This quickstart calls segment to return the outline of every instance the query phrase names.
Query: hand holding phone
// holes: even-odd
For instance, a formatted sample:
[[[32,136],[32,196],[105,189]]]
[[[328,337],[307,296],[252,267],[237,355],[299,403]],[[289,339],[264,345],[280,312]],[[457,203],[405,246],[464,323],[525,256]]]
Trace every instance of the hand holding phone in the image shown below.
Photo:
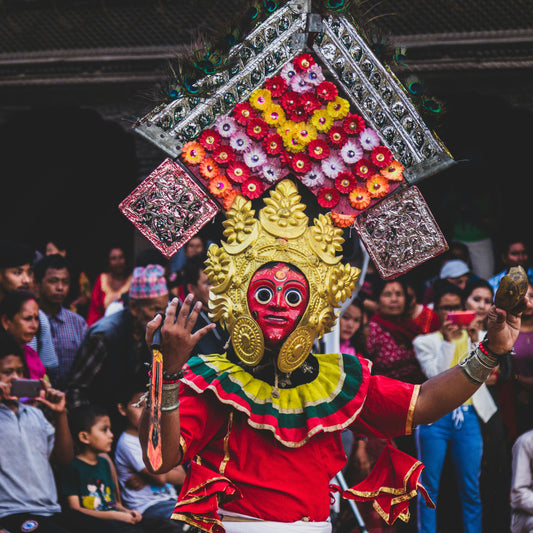
[[[21,398],[22,397],[34,398],[40,396],[40,392],[42,388],[41,380],[27,379],[16,379],[11,382],[11,395]]]

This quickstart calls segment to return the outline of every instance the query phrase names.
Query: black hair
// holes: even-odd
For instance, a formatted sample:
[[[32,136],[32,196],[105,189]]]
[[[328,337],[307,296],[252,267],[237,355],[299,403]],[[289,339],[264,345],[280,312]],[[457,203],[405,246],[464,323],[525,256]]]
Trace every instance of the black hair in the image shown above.
[[[494,290],[488,281],[482,278],[474,278],[467,283],[463,291],[463,300],[465,301],[476,288],[487,288],[494,297]]]
[[[207,254],[204,251],[203,253],[197,254],[187,259],[181,273],[181,278],[183,286],[186,288],[187,284],[197,285],[201,269],[204,270],[205,266],[205,262],[207,258]]]
[[[13,291],[6,294],[4,298],[0,303],[0,316],[6,316],[10,319],[13,319],[16,314],[21,311],[22,307],[24,303],[30,300],[37,300],[34,294],[28,291]]]
[[[166,268],[169,262],[161,252],[154,248],[149,248],[140,252],[136,257],[135,266],[140,267],[145,267],[151,264],[156,264]]]
[[[25,360],[23,351],[21,346],[11,334],[0,328],[0,360],[1,360],[11,355],[15,355],[19,357],[25,365]]]
[[[52,254],[43,257],[36,262],[33,268],[34,276],[35,280],[40,283],[45,276],[48,269],[67,269],[70,275],[71,273],[71,269],[69,261],[63,256],[59,254]]]
[[[433,303],[435,308],[437,308],[442,298],[446,294],[454,294],[460,297],[461,304],[464,304],[464,294],[462,290],[456,285],[452,283],[446,279],[439,279],[435,281],[433,288]]]
[[[9,241],[0,241],[0,269],[18,267],[27,264],[32,264],[35,256],[33,249],[25,244]]]
[[[119,388],[117,392],[117,403],[121,403],[125,405],[129,403],[135,395],[141,392],[146,392],[148,379],[145,371],[140,371],[134,376],[125,381]]]
[[[63,239],[59,237],[53,237],[45,240],[45,246],[49,243],[53,244],[58,250],[66,252],[67,248],[66,241]]]
[[[91,428],[96,424],[98,418],[109,415],[108,411],[102,407],[94,404],[90,404],[77,407],[68,412],[69,427],[73,438],[78,447],[80,445],[79,436],[79,432],[90,432]]]
[[[361,312],[361,324],[357,331],[355,332],[349,340],[349,344],[355,349],[356,353],[364,357],[367,357],[366,336],[364,329],[365,329],[364,318],[367,313],[364,307],[363,301],[356,297],[350,302],[348,307],[352,305],[358,308]]]

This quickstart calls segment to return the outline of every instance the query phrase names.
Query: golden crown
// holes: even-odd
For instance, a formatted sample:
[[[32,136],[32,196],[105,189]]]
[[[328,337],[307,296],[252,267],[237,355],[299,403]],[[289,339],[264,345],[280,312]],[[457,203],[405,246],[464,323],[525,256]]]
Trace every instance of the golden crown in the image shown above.
[[[328,215],[319,214],[312,225],[308,225],[308,218],[296,186],[289,178],[279,182],[266,199],[257,220],[251,202],[239,195],[226,215],[223,234],[226,239],[220,246],[213,244],[209,247],[205,271],[212,286],[208,312],[213,321],[219,321],[230,333],[236,354],[247,365],[256,366],[264,355],[264,341],[262,332],[249,311],[247,300],[247,289],[252,276],[263,265],[270,262],[284,262],[295,266],[303,272],[309,284],[309,303],[297,327],[284,343],[278,356],[277,366],[283,372],[290,372],[299,366],[307,357],[316,338],[331,330],[337,319],[336,309],[353,293],[361,271],[348,264],[341,263],[343,238],[341,229],[333,225]]]

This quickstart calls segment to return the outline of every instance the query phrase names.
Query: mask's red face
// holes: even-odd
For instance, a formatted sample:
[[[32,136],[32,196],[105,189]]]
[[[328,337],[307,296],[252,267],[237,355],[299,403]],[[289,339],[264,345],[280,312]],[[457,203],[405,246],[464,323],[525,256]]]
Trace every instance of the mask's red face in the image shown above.
[[[306,278],[299,272],[292,270],[286,263],[278,263],[270,267],[259,269],[252,277],[247,294],[248,305],[252,315],[257,322],[263,333],[267,347],[274,348],[282,342],[293,332],[307,305],[309,297],[309,288]]]

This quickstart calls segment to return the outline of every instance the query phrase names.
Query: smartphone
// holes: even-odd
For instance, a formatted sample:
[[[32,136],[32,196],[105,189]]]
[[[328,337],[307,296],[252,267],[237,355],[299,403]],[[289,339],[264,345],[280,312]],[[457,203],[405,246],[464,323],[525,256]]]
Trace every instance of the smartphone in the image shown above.
[[[39,396],[41,391],[42,387],[40,380],[30,379],[18,379],[12,381],[11,386],[11,396],[34,398]]]
[[[458,325],[463,327],[468,325],[475,319],[476,315],[475,311],[470,311],[467,310],[463,311],[449,312],[447,315],[447,320],[451,321]]]

